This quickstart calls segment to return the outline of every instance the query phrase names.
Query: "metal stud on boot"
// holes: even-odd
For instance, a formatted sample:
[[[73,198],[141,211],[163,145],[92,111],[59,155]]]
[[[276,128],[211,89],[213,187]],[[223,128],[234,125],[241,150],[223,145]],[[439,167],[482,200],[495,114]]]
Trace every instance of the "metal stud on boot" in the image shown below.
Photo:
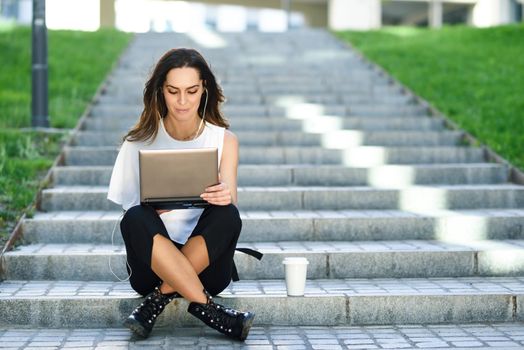
[[[144,301],[138,306],[124,322],[124,325],[130,329],[136,334],[144,338],[148,337],[155,323],[158,316],[163,312],[165,308],[174,298],[180,296],[176,293],[162,294],[158,286],[153,291],[146,296]]]
[[[245,312],[239,312],[233,309],[225,307],[214,302],[211,296],[205,291],[207,299],[207,303],[203,304],[195,302],[191,302],[188,308],[188,312],[202,321],[210,327],[224,334],[229,337],[237,340],[244,341],[247,337],[255,316],[255,313]]]

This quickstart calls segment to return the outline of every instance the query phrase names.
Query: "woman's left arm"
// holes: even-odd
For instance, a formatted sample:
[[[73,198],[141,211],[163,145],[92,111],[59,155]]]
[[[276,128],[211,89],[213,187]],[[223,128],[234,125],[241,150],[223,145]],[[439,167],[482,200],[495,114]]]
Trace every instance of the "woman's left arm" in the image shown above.
[[[209,202],[210,204],[219,205],[237,204],[237,173],[239,154],[239,146],[237,137],[233,133],[225,129],[223,149],[219,171],[219,184],[214,186],[208,187],[201,196],[205,200]]]

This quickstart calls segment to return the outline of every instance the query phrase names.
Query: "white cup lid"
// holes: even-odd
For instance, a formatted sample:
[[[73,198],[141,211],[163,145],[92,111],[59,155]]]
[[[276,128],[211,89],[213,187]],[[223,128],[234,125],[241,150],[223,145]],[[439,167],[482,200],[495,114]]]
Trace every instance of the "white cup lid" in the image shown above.
[[[283,260],[283,264],[309,264],[308,260],[304,257],[287,257]]]

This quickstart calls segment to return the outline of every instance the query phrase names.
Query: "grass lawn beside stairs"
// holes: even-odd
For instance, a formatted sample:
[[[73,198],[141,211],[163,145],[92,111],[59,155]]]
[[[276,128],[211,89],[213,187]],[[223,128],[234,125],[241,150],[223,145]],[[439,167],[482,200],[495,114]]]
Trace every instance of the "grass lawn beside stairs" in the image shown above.
[[[31,130],[31,29],[26,27],[0,27],[0,106],[0,250],[4,245],[7,237],[22,214],[33,201],[43,178],[59,152],[63,143],[67,139],[68,131],[74,127],[100,84],[105,78],[132,36],[115,30],[101,30],[96,32],[48,31],[49,95],[49,110],[51,127],[59,130],[55,133],[45,133]]]
[[[438,109],[452,121],[520,169],[524,170],[524,24],[481,29],[461,26],[452,26],[436,29],[394,27],[368,32],[339,32],[335,34],[345,40],[371,60],[382,67],[398,80]]]

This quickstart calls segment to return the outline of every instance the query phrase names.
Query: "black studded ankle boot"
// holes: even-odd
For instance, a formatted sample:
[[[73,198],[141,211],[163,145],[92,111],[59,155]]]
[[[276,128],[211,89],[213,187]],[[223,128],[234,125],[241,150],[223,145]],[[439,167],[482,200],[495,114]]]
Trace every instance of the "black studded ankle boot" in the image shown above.
[[[191,302],[188,308],[188,312],[202,321],[210,327],[224,334],[229,337],[237,340],[244,341],[247,337],[255,316],[255,313],[246,312],[242,313],[230,308],[227,308],[214,302],[211,296],[205,291],[207,299],[207,303],[203,304],[195,302]]]
[[[158,286],[155,289],[145,297],[145,299],[131,314],[124,322],[124,326],[128,327],[136,334],[144,338],[148,337],[155,323],[157,318],[164,310],[167,305],[175,298],[179,296],[178,293],[162,294]]]

